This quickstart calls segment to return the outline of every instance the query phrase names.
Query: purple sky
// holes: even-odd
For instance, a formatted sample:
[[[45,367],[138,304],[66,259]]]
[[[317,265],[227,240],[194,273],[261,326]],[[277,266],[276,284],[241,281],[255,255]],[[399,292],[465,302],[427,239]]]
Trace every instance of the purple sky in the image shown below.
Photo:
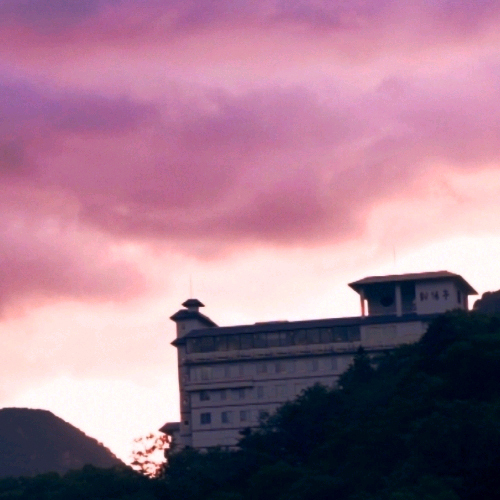
[[[177,418],[174,328],[168,318],[188,296],[191,275],[195,293],[207,306],[206,313],[221,324],[357,314],[356,297],[345,283],[371,274],[445,269],[463,274],[480,292],[500,288],[500,139],[500,1],[365,1],[129,0],[4,0],[0,7],[0,332],[4,340],[0,362],[0,401],[1,405],[39,406],[52,410],[102,441],[124,457],[133,438]]]

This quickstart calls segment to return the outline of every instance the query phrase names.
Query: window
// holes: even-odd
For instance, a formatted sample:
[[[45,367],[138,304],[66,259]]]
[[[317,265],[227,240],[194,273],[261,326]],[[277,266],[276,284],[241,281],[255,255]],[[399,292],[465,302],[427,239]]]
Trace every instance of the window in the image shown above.
[[[287,372],[290,373],[294,373],[295,371],[295,360],[290,360],[288,361],[287,362]]]
[[[461,293],[458,289],[457,291],[457,303],[460,304],[461,304]]]
[[[212,371],[211,367],[202,367],[201,370],[201,380],[206,381],[206,380],[210,380],[212,377]]]
[[[206,337],[202,337],[200,340],[200,351],[203,352],[207,352],[214,351],[214,337],[210,336]]]
[[[328,328],[324,328],[320,330],[321,343],[328,343],[332,342],[332,330]]]
[[[264,397],[264,387],[262,386],[257,386],[257,399],[263,399]]]
[[[315,344],[320,343],[320,330],[316,329],[312,329],[307,331],[307,340],[309,344]]]
[[[230,368],[232,368],[228,365],[224,366],[224,377],[226,378],[230,378],[231,376],[231,372]]]
[[[332,357],[331,360],[331,369],[335,371],[339,368],[338,367],[337,357]]]
[[[231,389],[231,399],[234,400],[240,400],[244,399],[246,395],[245,390],[244,388],[239,388],[237,389]]]
[[[221,401],[225,401],[227,398],[227,394],[226,390],[222,389],[220,392],[220,399]]]
[[[254,363],[245,363],[244,368],[245,368],[244,370],[245,376],[249,377],[253,377],[254,376],[256,371]]]
[[[279,361],[278,361],[276,362],[275,363],[275,373],[280,373],[284,371],[283,363]]]
[[[241,410],[240,413],[240,422],[247,422],[249,419],[249,411],[247,410]]]
[[[228,345],[228,350],[239,350],[240,348],[240,340],[239,335],[229,335],[228,337],[227,335]]]
[[[293,333],[289,332],[282,332],[278,335],[280,335],[280,346],[288,346],[293,345]]]
[[[241,349],[249,349],[253,348],[253,339],[252,334],[241,334],[240,337],[241,345]]]
[[[221,414],[221,423],[224,424],[230,424],[232,419],[232,416],[230,411],[223,411]]]
[[[253,341],[255,349],[256,348],[266,348],[267,346],[267,338],[266,334],[254,334]]]
[[[335,327],[332,329],[333,335],[333,341],[336,342],[346,342],[348,339],[348,332],[346,327],[340,326],[339,327]]]
[[[258,374],[262,374],[267,373],[267,366],[266,362],[261,362],[257,364],[257,372]]]
[[[318,361],[317,359],[310,359],[312,360],[307,360],[306,364],[307,368],[307,371],[311,372],[318,371],[319,366]]]
[[[347,327],[348,333],[348,337],[349,341],[358,341],[361,339],[359,326],[349,326],[351,327]]]
[[[209,401],[210,399],[210,395],[208,391],[200,391],[200,401]]]
[[[228,348],[227,343],[227,336],[217,336],[219,337],[215,337],[215,350],[220,351],[227,351]]]
[[[339,326],[332,328],[332,337],[333,342],[337,342],[358,341],[360,340],[360,330],[359,326],[352,325],[354,326]]]
[[[207,412],[208,413],[201,413],[200,416],[200,424],[204,425],[212,423],[211,422],[211,413]]]
[[[295,344],[298,345],[303,345],[307,344],[307,331],[305,330],[297,330],[295,333]]]
[[[274,333],[275,332],[271,333],[268,333],[267,336],[267,341],[268,347],[277,347],[280,345],[280,341],[279,334],[278,332]]]

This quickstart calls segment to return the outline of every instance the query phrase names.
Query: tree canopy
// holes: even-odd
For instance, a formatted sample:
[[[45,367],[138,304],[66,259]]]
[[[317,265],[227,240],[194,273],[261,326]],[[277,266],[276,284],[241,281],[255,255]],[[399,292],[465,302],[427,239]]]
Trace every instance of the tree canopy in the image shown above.
[[[0,498],[87,498],[217,500],[484,500],[500,498],[500,319],[469,312],[453,312],[442,315],[431,324],[421,341],[372,358],[360,348],[351,366],[342,376],[336,388],[314,386],[281,407],[256,429],[244,431],[237,450],[212,449],[202,453],[189,448],[171,455],[160,478],[149,479],[132,472],[87,469],[62,476],[47,475],[29,479],[7,479],[0,482]],[[62,496],[68,489],[80,487],[83,496]]]
[[[500,496],[500,319],[468,312],[453,312],[437,317],[419,343],[402,347],[372,359],[360,348],[351,366],[342,376],[336,388],[316,386],[307,390],[295,400],[285,404],[256,430],[242,437],[239,451],[231,452],[216,451],[217,461],[209,454],[185,452],[173,456],[166,471],[166,483],[176,487],[188,453],[205,475],[195,482],[197,490],[187,487],[190,499],[235,497],[246,499],[294,499],[299,500],[329,498],[356,500],[381,499],[492,499]]]

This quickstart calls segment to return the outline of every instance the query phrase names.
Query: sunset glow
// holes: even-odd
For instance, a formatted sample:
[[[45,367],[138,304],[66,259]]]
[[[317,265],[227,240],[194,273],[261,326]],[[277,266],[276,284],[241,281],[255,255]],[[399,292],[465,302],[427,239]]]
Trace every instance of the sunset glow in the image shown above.
[[[143,0],[4,0],[0,5],[0,330],[3,340],[0,358],[0,405],[45,408],[82,429],[127,461],[134,439],[178,418],[175,326],[169,319],[191,292],[207,306],[203,312],[220,325],[282,319],[299,319],[358,315],[360,303],[346,283],[375,274],[445,270],[460,274],[480,292],[500,289],[500,2],[483,1],[354,1]]]

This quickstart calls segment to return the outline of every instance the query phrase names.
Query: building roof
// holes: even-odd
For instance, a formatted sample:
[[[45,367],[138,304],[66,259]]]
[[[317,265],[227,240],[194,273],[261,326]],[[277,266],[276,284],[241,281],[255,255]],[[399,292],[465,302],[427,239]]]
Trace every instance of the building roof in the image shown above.
[[[189,320],[194,319],[199,321],[204,324],[208,327],[214,327],[218,325],[208,317],[198,311],[196,311],[185,309],[181,309],[169,318],[176,322],[180,320]]]
[[[165,434],[171,435],[172,434],[180,431],[180,422],[166,422],[159,430],[159,431]]]
[[[187,308],[192,307],[197,307],[197,308],[201,307],[205,307],[203,303],[197,299],[195,298],[191,298],[182,303],[183,306]]]
[[[461,276],[447,271],[437,271],[435,272],[411,273],[407,274],[395,275],[373,276],[364,278],[355,282],[349,283],[350,287],[359,293],[366,285],[371,285],[385,283],[394,283],[412,281],[427,281],[442,280],[446,279],[450,280],[458,281],[466,291],[468,295],[473,295],[477,294],[476,290]]]

